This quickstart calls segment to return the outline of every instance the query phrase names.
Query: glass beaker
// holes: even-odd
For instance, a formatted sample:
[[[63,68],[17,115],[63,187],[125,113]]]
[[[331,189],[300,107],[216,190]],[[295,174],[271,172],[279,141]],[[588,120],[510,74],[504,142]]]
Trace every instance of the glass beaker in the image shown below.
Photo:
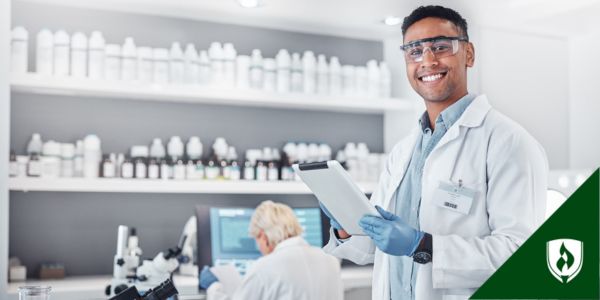
[[[19,300],[50,300],[50,296],[51,286],[24,286],[18,288]]]

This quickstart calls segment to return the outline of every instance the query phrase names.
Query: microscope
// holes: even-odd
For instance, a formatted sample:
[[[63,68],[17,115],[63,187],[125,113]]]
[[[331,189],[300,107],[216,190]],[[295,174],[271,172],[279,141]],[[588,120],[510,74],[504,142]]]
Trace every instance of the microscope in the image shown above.
[[[117,295],[108,300],[165,300],[169,298],[178,294],[178,292],[169,278],[165,282],[141,295],[135,286],[132,286],[126,289]]]
[[[118,231],[117,251],[114,260],[113,278],[110,285],[107,286],[105,292],[107,296],[117,295],[133,286],[143,292],[148,291],[166,281],[171,279],[172,273],[176,270],[179,265],[178,259],[182,251],[183,246],[187,239],[187,235],[183,233],[177,246],[169,249],[165,252],[161,252],[155,256],[152,260],[145,260],[140,264],[141,250],[138,245],[137,238],[135,230],[129,231],[129,227],[121,225]]]

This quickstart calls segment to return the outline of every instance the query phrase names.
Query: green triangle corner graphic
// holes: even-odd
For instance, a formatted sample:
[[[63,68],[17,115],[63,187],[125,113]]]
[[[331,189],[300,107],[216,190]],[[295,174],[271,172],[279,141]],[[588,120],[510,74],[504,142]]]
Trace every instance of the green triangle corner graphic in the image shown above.
[[[518,250],[473,294],[472,299],[600,299],[600,264],[599,260],[600,212],[600,186],[599,170],[596,170],[550,218],[546,220]],[[576,240],[574,244],[569,244],[565,247],[564,239]],[[548,244],[547,243],[555,240],[562,240]],[[583,242],[578,245],[577,241]]]

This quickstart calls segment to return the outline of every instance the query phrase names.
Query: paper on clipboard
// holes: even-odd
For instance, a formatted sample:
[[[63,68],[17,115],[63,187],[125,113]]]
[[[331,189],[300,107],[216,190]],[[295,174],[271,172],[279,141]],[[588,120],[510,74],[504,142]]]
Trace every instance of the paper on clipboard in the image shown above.
[[[211,267],[210,270],[218,279],[220,284],[222,284],[223,290],[229,297],[233,296],[233,295],[237,289],[241,284],[242,278],[236,268],[231,264],[225,264],[227,265],[222,265]]]
[[[323,162],[302,164],[295,164],[293,167],[295,171],[320,201],[341,225],[345,231],[352,235],[365,235],[358,224],[360,219],[365,215],[381,216],[366,196],[354,182],[350,176],[336,160]]]

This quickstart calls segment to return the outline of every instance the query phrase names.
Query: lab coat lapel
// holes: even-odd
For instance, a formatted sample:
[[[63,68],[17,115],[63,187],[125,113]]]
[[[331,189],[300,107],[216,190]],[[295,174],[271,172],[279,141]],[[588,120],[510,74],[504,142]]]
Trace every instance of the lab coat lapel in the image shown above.
[[[391,175],[391,179],[387,186],[383,196],[384,202],[384,208],[389,211],[393,211],[391,198],[402,180],[405,174],[411,159],[414,148],[419,137],[419,129],[417,126],[406,139],[404,144],[397,149],[391,154],[396,159],[393,159],[395,162],[390,171]]]
[[[443,154],[444,159],[436,160],[436,170],[447,170],[447,174],[442,175],[445,179],[449,180],[460,151],[465,140],[464,136],[466,135],[468,128],[480,126],[491,108],[485,95],[480,95],[470,104],[459,119],[448,130],[433,150],[427,159],[424,169],[424,174],[427,174],[429,162],[437,156]],[[454,145],[452,144],[460,142],[460,144]],[[465,130],[460,131],[463,126]],[[453,147],[448,146],[453,145]]]

